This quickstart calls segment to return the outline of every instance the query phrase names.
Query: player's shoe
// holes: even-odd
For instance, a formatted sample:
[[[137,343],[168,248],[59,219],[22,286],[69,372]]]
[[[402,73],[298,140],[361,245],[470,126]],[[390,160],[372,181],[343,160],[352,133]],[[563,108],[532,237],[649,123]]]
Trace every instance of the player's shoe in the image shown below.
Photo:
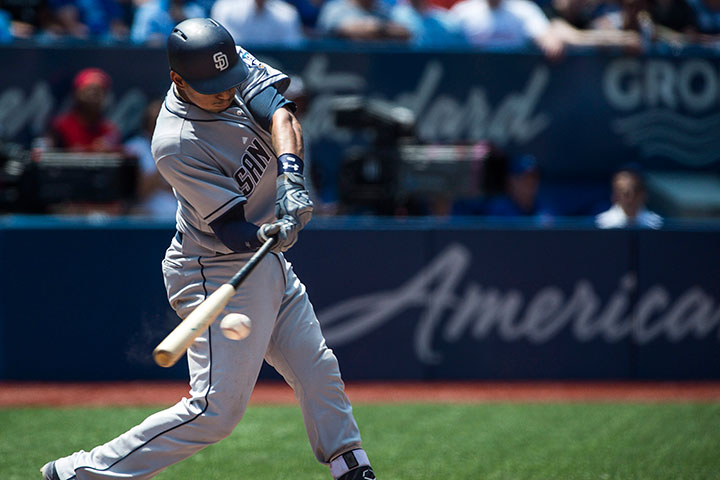
[[[362,466],[349,471],[337,480],[368,480],[377,479],[371,467],[367,466]]]
[[[51,461],[43,466],[40,470],[43,476],[43,480],[60,480],[57,471],[55,467],[55,461]]]

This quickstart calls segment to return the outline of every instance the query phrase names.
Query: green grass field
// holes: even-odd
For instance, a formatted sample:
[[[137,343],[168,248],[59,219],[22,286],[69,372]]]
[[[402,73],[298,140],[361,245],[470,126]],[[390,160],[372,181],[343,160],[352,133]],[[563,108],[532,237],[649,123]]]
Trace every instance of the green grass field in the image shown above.
[[[455,480],[466,479],[501,480],[691,480],[720,479],[720,403],[708,404],[505,404],[451,405],[426,404],[357,405],[354,412],[362,430],[365,444],[380,480]],[[299,409],[293,406],[251,406],[242,422],[229,438],[170,468],[157,477],[162,480],[307,479],[330,480],[327,468],[315,462],[306,439]],[[105,442],[139,422],[158,408],[40,408],[0,409],[0,480],[25,480],[39,478],[38,469],[45,461]]]

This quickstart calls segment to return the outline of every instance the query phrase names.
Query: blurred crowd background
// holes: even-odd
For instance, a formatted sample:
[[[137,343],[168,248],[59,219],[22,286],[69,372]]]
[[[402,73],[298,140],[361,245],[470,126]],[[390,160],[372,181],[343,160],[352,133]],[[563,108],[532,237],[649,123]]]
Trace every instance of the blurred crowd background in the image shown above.
[[[227,27],[239,45],[249,48],[301,49],[313,44],[318,52],[330,41],[383,48],[420,49],[431,61],[433,52],[444,53],[482,48],[484,53],[517,48],[540,55],[548,66],[560,64],[570,52],[606,50],[639,59],[650,52],[678,55],[696,46],[703,57],[714,59],[720,46],[720,0],[195,0],[0,0],[0,40],[6,49],[81,48],[85,45],[161,49],[174,25],[189,17],[211,16]],[[102,215],[136,215],[172,220],[176,205],[171,191],[156,171],[149,147],[161,97],[149,99],[134,131],[122,133],[106,113],[114,78],[103,69],[90,66],[74,72],[67,100],[28,146],[2,141],[0,188],[0,211],[15,213]],[[458,195],[438,187],[430,193],[404,196],[399,202],[378,194],[368,201],[369,190],[360,185],[374,165],[343,151],[335,159],[313,158],[309,147],[317,215],[358,215],[531,218],[543,225],[551,225],[557,218],[571,214],[601,228],[634,226],[660,228],[665,214],[649,208],[645,166],[631,156],[622,160],[612,174],[599,180],[607,187],[578,209],[561,208],[556,199],[543,197],[543,167],[533,151],[507,152],[491,140],[473,140],[453,147],[443,161],[458,155],[482,163],[482,175],[475,195]],[[16,188],[37,189],[41,181],[88,182],[78,172],[69,172],[80,163],[101,168],[128,181],[115,196],[122,199],[87,201],[74,197],[73,185],[67,187],[67,201],[61,201],[62,189],[55,188],[53,201],[20,201]],[[344,107],[350,126],[374,118],[378,146],[393,145],[398,153],[397,138],[406,135],[403,109],[368,103]],[[53,166],[55,172],[45,178],[20,179],[14,147],[29,152],[33,161]],[[300,75],[294,75],[287,96],[298,103],[301,120],[315,99]],[[403,146],[403,156],[443,155],[436,145],[423,151],[422,145]],[[322,166],[343,163],[328,173]],[[367,148],[359,155],[372,156]],[[716,99],[711,114],[718,111]]]
[[[535,42],[550,59],[560,57],[567,46],[621,46],[632,51],[641,51],[651,43],[660,41],[673,45],[692,43],[716,46],[720,37],[720,1],[716,0],[194,0],[1,0],[0,5],[0,42],[9,43],[30,39],[47,43],[72,41],[129,42],[136,44],[162,44],[174,25],[189,17],[211,16],[227,27],[239,44],[292,46],[317,38],[338,38],[363,41],[391,41],[417,45],[446,47],[456,45],[505,46]]]

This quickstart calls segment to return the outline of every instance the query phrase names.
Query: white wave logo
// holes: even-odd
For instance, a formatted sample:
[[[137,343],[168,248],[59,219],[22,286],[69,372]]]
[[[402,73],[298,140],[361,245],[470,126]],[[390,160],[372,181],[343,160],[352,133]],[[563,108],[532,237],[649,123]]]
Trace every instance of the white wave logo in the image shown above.
[[[688,166],[699,167],[711,164],[720,159],[720,137],[717,133],[720,126],[720,114],[717,109],[720,89],[720,78],[712,62],[704,59],[692,59],[676,63],[669,60],[655,59],[648,60],[622,59],[610,63],[604,74],[603,89],[606,99],[616,109],[625,111],[638,110],[642,111],[614,120],[611,124],[613,131],[621,136],[627,145],[637,147],[642,157],[662,157],[671,159]],[[684,114],[677,111],[680,107],[688,113]]]
[[[699,340],[708,338],[715,329],[720,340],[720,308],[717,301],[699,286],[692,286],[674,300],[664,286],[656,285],[641,293],[636,292],[636,277],[631,273],[623,275],[615,292],[604,303],[590,280],[581,279],[576,282],[572,293],[566,294],[560,287],[551,285],[541,288],[527,299],[525,293],[512,289],[504,292],[497,288],[474,283],[462,284],[462,279],[471,265],[471,254],[467,248],[457,243],[446,248],[429,265],[396,289],[351,298],[318,313],[328,343],[335,347],[354,342],[411,309],[420,309],[413,337],[415,351],[420,361],[429,364],[438,364],[443,360],[435,340],[442,339],[447,345],[469,337],[479,342],[493,333],[505,342],[529,341],[534,344],[546,344],[564,330],[569,330],[575,339],[582,343],[599,338],[608,343],[617,343],[629,338],[637,344],[646,344],[663,337],[673,344],[691,336]]]
[[[651,157],[655,156],[671,158],[686,165],[699,167],[708,165],[720,159],[720,137],[717,133],[720,129],[720,114],[711,115],[702,119],[697,119],[676,113],[670,110],[660,110],[654,109],[613,121],[612,126],[613,130],[624,138],[626,144],[638,147],[643,157]]]

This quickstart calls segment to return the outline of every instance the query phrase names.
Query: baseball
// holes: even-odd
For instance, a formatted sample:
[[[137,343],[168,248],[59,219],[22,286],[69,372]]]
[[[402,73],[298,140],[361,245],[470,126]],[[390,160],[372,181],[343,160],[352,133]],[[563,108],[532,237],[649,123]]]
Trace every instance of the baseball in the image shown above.
[[[251,333],[251,321],[249,317],[243,314],[237,313],[230,313],[223,318],[220,325],[223,334],[226,338],[234,340],[240,340],[245,338]]]

